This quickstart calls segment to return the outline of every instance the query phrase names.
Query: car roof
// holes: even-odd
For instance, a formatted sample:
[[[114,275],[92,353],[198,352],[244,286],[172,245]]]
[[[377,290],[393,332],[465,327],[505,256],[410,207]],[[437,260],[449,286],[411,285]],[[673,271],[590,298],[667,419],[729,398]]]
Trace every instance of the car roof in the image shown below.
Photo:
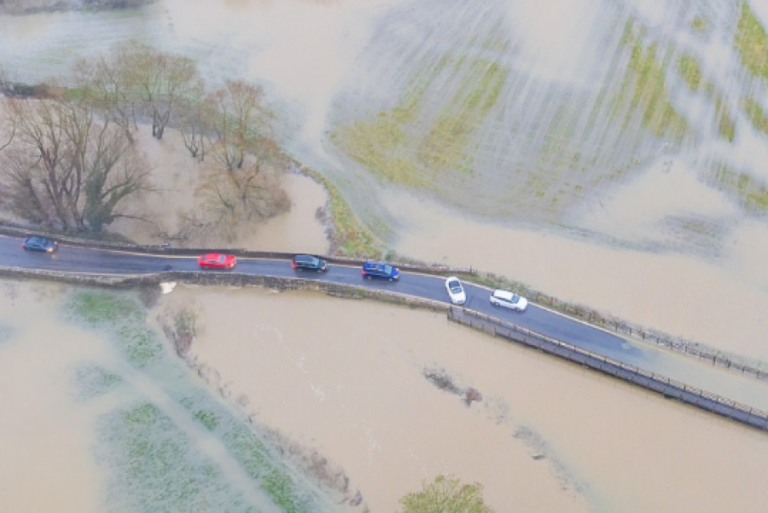
[[[385,270],[389,267],[394,269],[394,267],[389,264],[382,262],[365,262],[364,264],[364,268],[367,269],[376,270],[380,270],[384,271]]]
[[[493,291],[493,296],[497,298],[502,299],[509,301],[512,301],[514,294],[513,292],[505,290],[498,289]]]
[[[312,262],[319,260],[319,258],[311,255],[301,254],[299,255],[295,255],[294,260],[297,261],[314,261]]]

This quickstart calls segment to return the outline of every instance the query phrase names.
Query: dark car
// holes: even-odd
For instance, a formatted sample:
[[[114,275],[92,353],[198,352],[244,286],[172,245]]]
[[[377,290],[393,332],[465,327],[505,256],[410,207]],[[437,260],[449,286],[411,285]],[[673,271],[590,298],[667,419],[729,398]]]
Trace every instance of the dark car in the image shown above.
[[[56,251],[59,242],[49,238],[40,236],[30,236],[24,239],[21,245],[25,250],[52,253]]]
[[[381,262],[367,262],[363,264],[362,272],[362,276],[367,279],[381,279],[391,281],[399,280],[400,275],[399,270],[392,265]]]
[[[309,270],[319,272],[327,272],[327,265],[326,261],[318,257],[310,255],[298,254],[300,255],[295,255],[291,264],[294,269],[299,270]]]

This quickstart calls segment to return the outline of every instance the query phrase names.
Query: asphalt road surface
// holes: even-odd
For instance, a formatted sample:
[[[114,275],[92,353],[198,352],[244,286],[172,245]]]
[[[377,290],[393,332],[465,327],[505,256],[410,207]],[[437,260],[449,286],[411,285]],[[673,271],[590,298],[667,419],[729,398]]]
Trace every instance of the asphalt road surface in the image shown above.
[[[645,369],[768,411],[768,387],[762,383],[706,365],[642,342],[624,338],[598,327],[590,325],[545,308],[532,304],[522,313],[492,306],[489,301],[491,289],[464,282],[467,301],[463,307],[509,321],[536,332],[627,364]],[[20,239],[0,235],[0,265],[24,268],[111,275],[153,273],[164,271],[199,271],[197,256],[163,256],[70,246],[60,243],[59,250],[53,254],[23,251]],[[362,279],[360,267],[329,264],[328,272],[295,271],[287,260],[239,258],[237,268],[233,272],[269,276],[307,278],[388,290],[398,293],[450,304],[444,285],[445,278],[417,273],[401,272],[400,280],[395,282]]]

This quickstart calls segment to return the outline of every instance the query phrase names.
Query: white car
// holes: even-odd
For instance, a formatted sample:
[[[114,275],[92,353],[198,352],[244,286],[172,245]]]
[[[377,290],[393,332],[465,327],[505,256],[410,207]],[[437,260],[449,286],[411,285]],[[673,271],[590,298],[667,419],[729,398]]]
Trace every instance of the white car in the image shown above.
[[[457,277],[450,277],[446,279],[445,285],[447,292],[452,303],[458,305],[463,305],[466,301],[466,295],[463,287],[460,281]]]
[[[521,312],[525,311],[528,305],[527,299],[509,291],[497,289],[493,291],[490,297],[490,303],[494,306],[498,306],[507,308]]]

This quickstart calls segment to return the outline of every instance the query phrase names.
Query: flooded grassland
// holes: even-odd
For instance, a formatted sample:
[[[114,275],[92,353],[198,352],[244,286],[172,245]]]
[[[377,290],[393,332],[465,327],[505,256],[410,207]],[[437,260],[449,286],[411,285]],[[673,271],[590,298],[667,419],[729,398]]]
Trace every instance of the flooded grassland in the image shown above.
[[[0,347],[3,417],[1,442],[4,456],[0,470],[0,508],[4,511],[185,511],[304,512],[344,510],[342,493],[323,491],[321,485],[280,456],[272,442],[240,412],[221,399],[167,349],[162,333],[146,324],[147,310],[136,293],[62,287],[32,282],[3,282],[2,316],[3,338]]]

